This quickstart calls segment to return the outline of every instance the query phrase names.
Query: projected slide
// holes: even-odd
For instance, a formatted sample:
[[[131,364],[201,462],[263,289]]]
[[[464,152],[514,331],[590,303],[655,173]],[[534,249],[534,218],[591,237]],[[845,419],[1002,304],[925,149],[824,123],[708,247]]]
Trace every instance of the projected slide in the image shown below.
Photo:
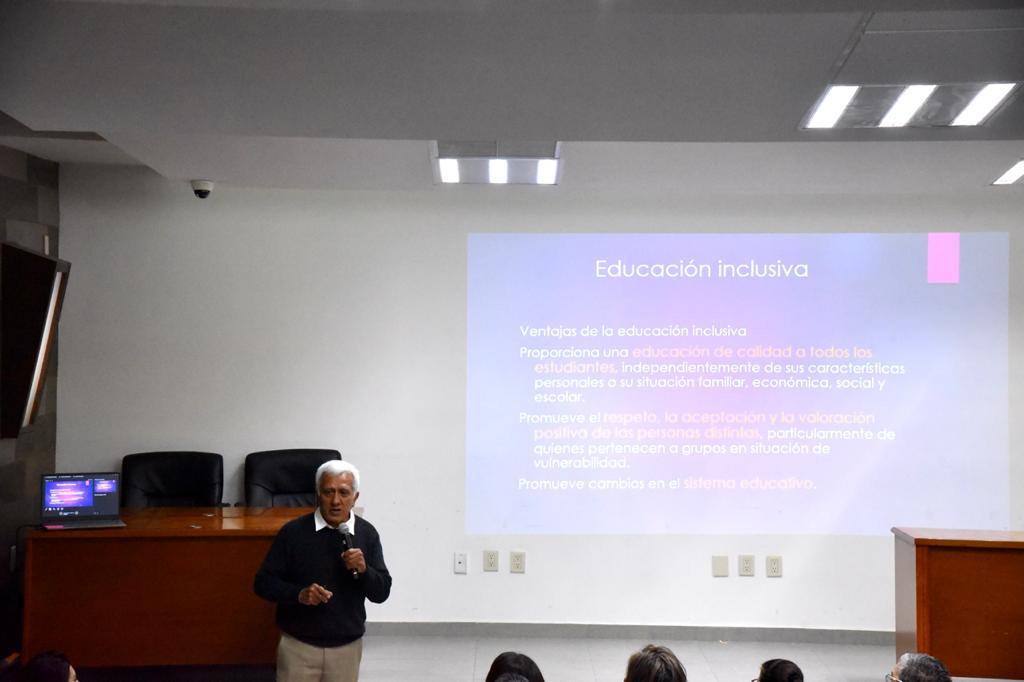
[[[67,507],[84,507],[93,505],[93,491],[91,485],[91,480],[75,480],[65,481],[57,480],[55,481],[46,481],[44,494],[46,507],[52,509]]]
[[[699,533],[887,534],[892,525],[1005,529],[1009,523],[1007,382],[1008,236],[994,233],[871,234],[472,234],[468,243],[468,314],[466,528],[468,533]]]

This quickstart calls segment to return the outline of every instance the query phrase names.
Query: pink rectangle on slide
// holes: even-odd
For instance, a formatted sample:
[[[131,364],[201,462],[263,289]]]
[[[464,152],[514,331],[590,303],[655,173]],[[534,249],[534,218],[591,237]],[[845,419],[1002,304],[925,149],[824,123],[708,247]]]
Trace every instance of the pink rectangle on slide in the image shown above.
[[[928,233],[928,254],[927,277],[928,283],[959,283],[960,275],[960,233]]]

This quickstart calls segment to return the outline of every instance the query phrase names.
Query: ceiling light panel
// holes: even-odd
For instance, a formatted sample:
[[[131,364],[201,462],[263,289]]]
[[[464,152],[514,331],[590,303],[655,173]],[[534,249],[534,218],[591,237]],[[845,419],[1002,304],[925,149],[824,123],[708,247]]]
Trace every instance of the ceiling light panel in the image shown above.
[[[556,159],[542,159],[537,162],[537,168],[536,183],[542,185],[554,185],[557,177],[558,163]]]
[[[446,184],[487,184],[552,185],[557,184],[560,164],[558,159],[525,159],[462,158],[458,159],[436,159],[439,182]]]
[[[859,89],[859,86],[831,86],[826,92],[810,115],[805,128],[825,129],[834,127]]]
[[[438,160],[441,181],[448,184],[460,182],[460,172],[458,159],[452,158],[443,158]]]
[[[952,121],[951,125],[958,126],[969,126],[978,125],[986,119],[1009,95],[1015,87],[1016,83],[992,83],[983,87],[956,118]]]
[[[508,161],[504,159],[490,159],[488,162],[488,176],[490,184],[508,184]]]
[[[1009,169],[1006,172],[993,182],[994,185],[1009,185],[1017,183],[1024,175],[1024,159],[1022,159]]]
[[[902,85],[842,86],[857,89],[832,125],[835,129],[893,127],[896,113],[882,126],[882,122],[902,97],[904,127],[945,127],[953,125],[981,125],[999,115],[1000,108],[1019,90],[1019,83],[957,83],[912,88]],[[812,109],[803,128],[810,129],[816,110]],[[823,102],[831,91],[840,86],[831,86],[822,97]],[[986,113],[982,108],[982,102],[988,104]],[[917,101],[910,100],[916,96]]]
[[[904,89],[901,85],[890,87],[866,87],[860,88],[837,121],[834,127],[839,128],[873,128],[877,127],[885,113],[890,109]]]
[[[912,85],[906,87],[880,122],[878,127],[904,127],[925,103],[937,87],[936,85]]]
[[[437,141],[432,144],[431,155],[434,164],[435,182],[447,184],[502,184],[551,185],[558,184],[561,171],[560,157],[561,143],[537,141]]]

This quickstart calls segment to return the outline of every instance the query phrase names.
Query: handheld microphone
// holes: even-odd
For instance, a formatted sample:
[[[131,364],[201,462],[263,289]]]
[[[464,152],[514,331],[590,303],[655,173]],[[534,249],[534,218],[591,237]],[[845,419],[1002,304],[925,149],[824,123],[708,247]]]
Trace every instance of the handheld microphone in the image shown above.
[[[354,537],[351,533],[346,530],[344,534],[345,543],[347,548],[350,549],[355,548]],[[354,580],[359,580],[359,572],[354,568],[350,571],[352,571],[352,576]]]

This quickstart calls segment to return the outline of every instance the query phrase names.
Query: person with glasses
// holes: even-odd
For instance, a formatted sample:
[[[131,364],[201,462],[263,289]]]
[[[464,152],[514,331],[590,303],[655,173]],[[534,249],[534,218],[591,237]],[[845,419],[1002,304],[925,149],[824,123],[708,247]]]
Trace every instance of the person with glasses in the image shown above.
[[[943,663],[933,656],[921,653],[904,653],[893,667],[892,671],[884,676],[885,682],[951,682],[950,676]]]
[[[794,662],[784,659],[770,659],[761,664],[759,675],[750,682],[803,682],[804,678],[801,670]]]

